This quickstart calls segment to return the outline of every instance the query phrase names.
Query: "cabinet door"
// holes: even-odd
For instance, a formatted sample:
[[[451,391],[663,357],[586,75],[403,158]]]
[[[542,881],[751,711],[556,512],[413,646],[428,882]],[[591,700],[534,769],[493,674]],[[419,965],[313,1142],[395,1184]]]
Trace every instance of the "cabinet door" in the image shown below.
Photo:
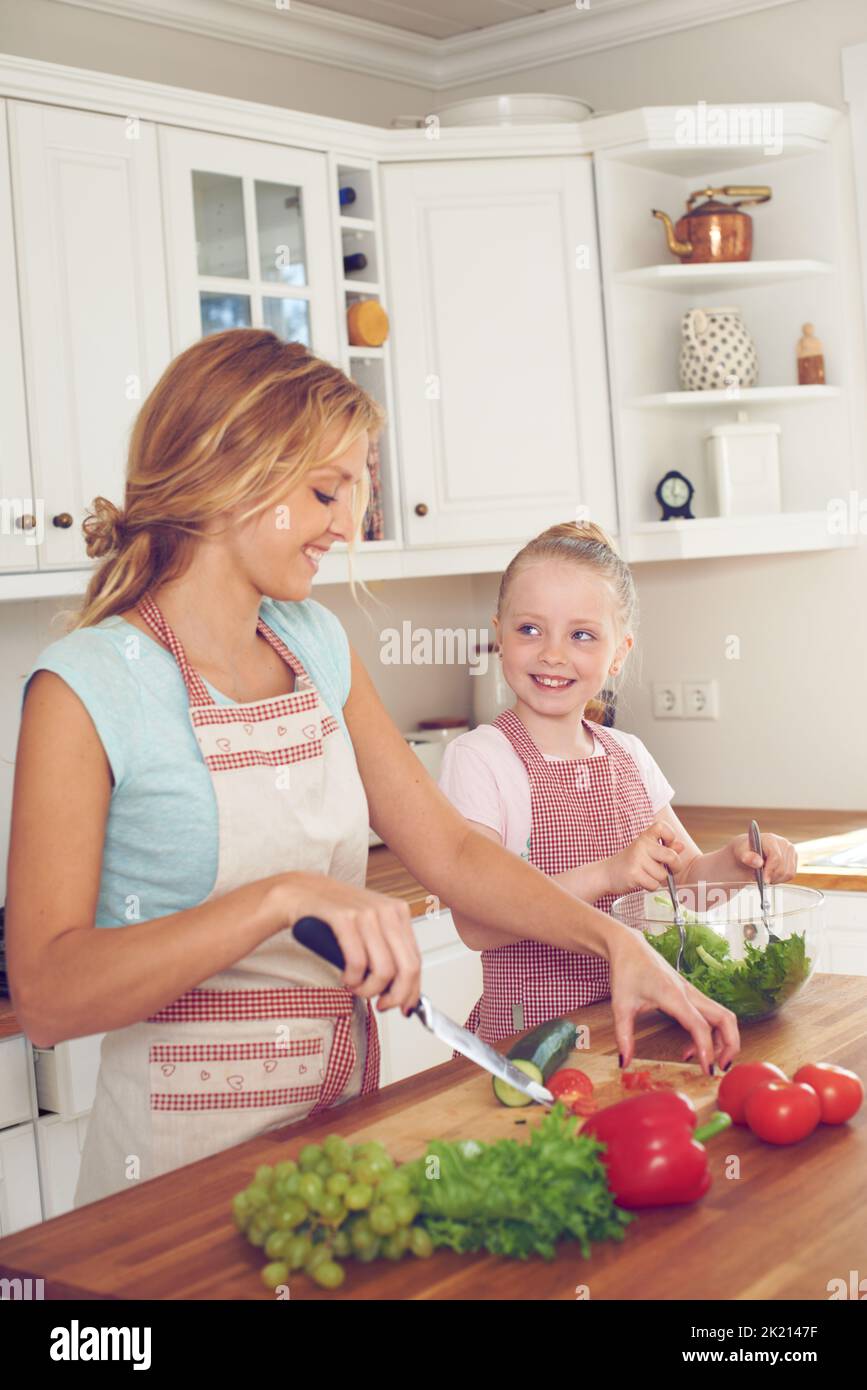
[[[0,358],[3,364],[0,373],[0,571],[24,571],[36,568],[40,533],[31,479],[20,333],[6,122],[6,102],[0,102],[0,303],[5,307],[0,319]],[[36,526],[30,524],[29,517],[36,520]]]
[[[408,539],[414,545],[527,539],[551,523],[573,518],[581,505],[608,530],[617,528],[591,163],[588,157],[448,161],[388,165],[383,172],[386,229],[394,322],[394,358]]]
[[[11,1129],[0,1131],[0,1236],[5,1236],[41,1222],[42,1216],[37,1157],[33,1123],[27,1123]]]
[[[50,1219],[73,1209],[75,1192],[78,1180],[88,1120],[87,1116],[67,1120],[55,1115],[45,1115],[38,1119],[35,1127],[40,1181],[45,1220]]]
[[[445,911],[428,918],[417,919],[413,924],[423,960],[423,991],[435,1007],[462,1026],[481,993],[481,962],[479,954],[469,950],[459,938],[450,913]],[[382,1047],[382,1084],[386,1085],[450,1060],[451,1050],[430,1033],[414,1018],[407,1019],[397,1010],[390,1010],[379,1018]]]
[[[333,257],[327,157],[320,153],[172,128],[160,128],[160,143],[174,350],[180,351],[201,336],[236,327],[268,327],[286,340],[305,342],[318,356],[335,361],[339,358],[337,279]]]
[[[168,361],[169,347],[155,130],[134,119],[15,102],[10,104],[12,176],[34,488],[44,516],[44,539],[39,547],[39,567],[67,567],[87,561],[80,522],[97,494],[122,504],[129,428],[142,400]]]

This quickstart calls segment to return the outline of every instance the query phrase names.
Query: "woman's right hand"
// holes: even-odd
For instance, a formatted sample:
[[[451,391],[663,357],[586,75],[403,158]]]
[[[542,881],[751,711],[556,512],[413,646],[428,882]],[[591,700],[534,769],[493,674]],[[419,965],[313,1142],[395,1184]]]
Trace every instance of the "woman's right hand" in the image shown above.
[[[613,935],[609,955],[612,1007],[616,1037],[623,1067],[629,1066],[634,1056],[634,1021],[637,1016],[658,1009],[672,1017],[690,1034],[693,1043],[686,1050],[683,1060],[695,1055],[705,1072],[711,1074],[714,1064],[725,1070],[741,1049],[737,1018],[733,1012],[704,995],[674,969],[649,943],[641,931],[624,926]]]
[[[656,820],[622,850],[605,861],[608,870],[609,892],[622,893],[641,888],[651,892],[666,882],[666,868],[675,874],[679,865],[679,855],[686,847],[665,820]]]
[[[274,930],[293,925],[304,916],[320,917],[332,928],[345,960],[343,984],[361,998],[379,997],[377,1006],[380,1011],[399,1006],[406,1015],[418,1002],[421,990],[421,958],[411,923],[410,908],[404,901],[322,875],[301,873],[292,873],[278,879],[269,891],[265,910],[274,917]]]

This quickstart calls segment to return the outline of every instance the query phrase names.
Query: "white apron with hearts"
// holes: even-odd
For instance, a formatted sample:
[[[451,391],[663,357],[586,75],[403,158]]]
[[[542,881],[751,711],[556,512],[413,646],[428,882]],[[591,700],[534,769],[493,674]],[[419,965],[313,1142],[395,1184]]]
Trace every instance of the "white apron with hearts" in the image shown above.
[[[143,1022],[108,1033],[103,1042],[96,1098],[89,1120],[75,1202],[77,1207],[250,1139],[263,1131],[299,1121],[311,1113],[378,1088],[379,1044],[373,1009],[339,984],[339,972],[296,943],[287,926],[228,969],[208,979]],[[253,704],[216,705],[153,600],[146,596],[138,610],[175,656],[188,690],[190,718],[212,780],[219,818],[219,871],[208,901],[249,883],[286,871],[304,871],[364,886],[368,856],[368,805],[353,751],[298,659],[260,619],[258,629],[296,673],[295,691]]]

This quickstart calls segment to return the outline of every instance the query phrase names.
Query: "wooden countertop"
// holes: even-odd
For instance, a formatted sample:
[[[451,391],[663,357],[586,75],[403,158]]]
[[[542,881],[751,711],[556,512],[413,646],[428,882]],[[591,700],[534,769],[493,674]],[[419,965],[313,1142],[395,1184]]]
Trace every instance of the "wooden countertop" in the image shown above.
[[[867,839],[867,812],[814,811],[764,808],[729,808],[694,806],[675,806],[675,812],[703,852],[711,852],[722,847],[737,835],[745,832],[754,817],[764,831],[780,834],[797,846],[799,853],[799,872],[791,882],[825,891],[867,891],[867,871],[857,872],[810,868],[810,862],[819,852],[811,848],[814,841],[831,837],[842,837],[852,831],[863,830]],[[375,891],[402,898],[409,903],[413,917],[423,916],[430,900],[424,887],[418,883],[386,845],[371,848],[368,867],[367,886]]]
[[[576,1284],[589,1283],[592,1300],[828,1299],[828,1281],[862,1268],[867,1240],[867,1210],[863,1202],[863,1175],[867,1168],[867,1106],[846,1126],[820,1128],[798,1145],[782,1148],[762,1143],[743,1128],[730,1129],[709,1144],[713,1183],[708,1195],[695,1205],[641,1212],[620,1243],[598,1243],[587,1261],[572,1243],[563,1244],[555,1261],[521,1261],[440,1251],[428,1260],[348,1264],[346,1283],[335,1295],[319,1290],[303,1275],[291,1275],[291,1298],[574,1300]],[[430,1138],[471,1137],[476,1122],[483,1136],[498,1124],[506,1135],[527,1135],[517,1122],[535,1123],[537,1109],[516,1114],[495,1105],[488,1082],[469,1062],[457,1059],[330,1111],[322,1117],[277,1131],[0,1241],[0,1276],[44,1278],[46,1298],[86,1298],[271,1300],[258,1277],[265,1258],[236,1231],[230,1214],[230,1199],[249,1182],[257,1165],[297,1156],[303,1146],[335,1131],[354,1139],[379,1137],[400,1161],[422,1154]],[[806,1061],[830,1060],[867,1076],[867,977],[818,975],[775,1017],[743,1029],[741,1060],[773,1059],[790,1074]],[[684,1035],[677,1025],[657,1013],[638,1022],[638,1057],[679,1060]],[[616,1050],[609,1005],[600,1002],[572,1016],[590,1027],[591,1053],[611,1057]],[[740,1178],[727,1178],[732,1154],[740,1160]]]

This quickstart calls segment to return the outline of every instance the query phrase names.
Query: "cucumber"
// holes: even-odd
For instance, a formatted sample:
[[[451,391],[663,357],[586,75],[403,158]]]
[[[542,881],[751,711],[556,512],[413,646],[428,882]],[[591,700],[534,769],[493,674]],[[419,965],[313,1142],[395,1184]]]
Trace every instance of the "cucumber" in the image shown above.
[[[512,1107],[526,1106],[532,1103],[532,1098],[516,1088],[509,1085],[499,1077],[493,1077],[493,1088],[498,1100],[504,1105]],[[532,1062],[522,1059],[518,1059],[514,1063],[517,1069],[523,1072],[531,1079],[539,1084],[543,1084],[543,1076],[541,1070]]]
[[[507,1055],[509,1061],[529,1072],[528,1067],[520,1064],[530,1064],[538,1074],[532,1076],[542,1084],[560,1067],[574,1048],[577,1036],[576,1025],[565,1019],[555,1019],[540,1025],[515,1043]],[[494,1077],[493,1084],[494,1092],[502,1103],[512,1105],[530,1103],[530,1098]],[[504,1099],[503,1092],[520,1097],[520,1101]]]

